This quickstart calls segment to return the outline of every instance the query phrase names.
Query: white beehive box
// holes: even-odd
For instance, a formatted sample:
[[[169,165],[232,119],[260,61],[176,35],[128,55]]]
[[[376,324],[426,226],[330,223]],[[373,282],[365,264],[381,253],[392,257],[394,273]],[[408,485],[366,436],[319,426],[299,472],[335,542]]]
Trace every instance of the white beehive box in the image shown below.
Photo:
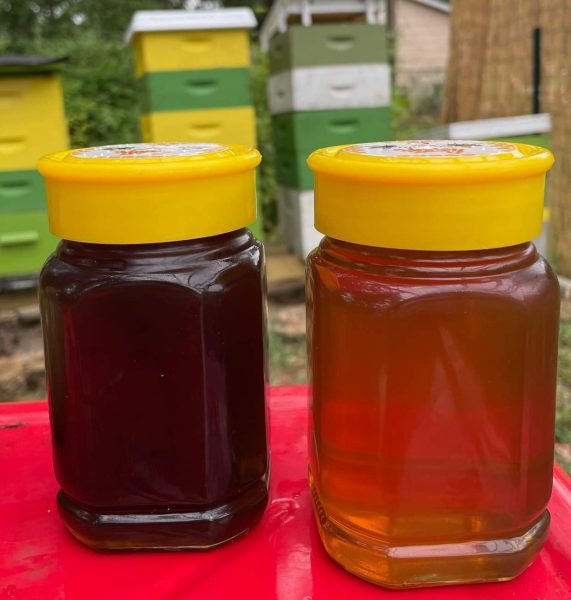
[[[280,226],[280,234],[285,244],[303,261],[313,249],[318,246],[324,235],[314,228],[314,194],[312,190],[302,191],[284,187],[278,187],[278,206]]]
[[[306,111],[355,108],[369,108],[389,106],[391,93],[390,69],[387,64],[364,64],[360,65],[326,66],[297,68],[272,75],[268,81],[268,101],[271,114]]]

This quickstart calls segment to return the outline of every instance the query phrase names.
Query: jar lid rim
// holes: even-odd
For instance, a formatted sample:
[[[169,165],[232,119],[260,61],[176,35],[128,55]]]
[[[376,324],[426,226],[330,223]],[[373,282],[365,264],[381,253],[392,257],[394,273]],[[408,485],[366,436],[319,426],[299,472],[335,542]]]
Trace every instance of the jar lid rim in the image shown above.
[[[76,149],[48,155],[42,158],[38,165],[39,172],[48,179],[56,179],[62,181],[107,182],[129,182],[178,180],[217,176],[251,170],[255,169],[261,161],[261,154],[255,149],[237,145],[174,143],[139,143],[111,145]]]
[[[313,172],[345,178],[406,184],[419,182],[434,183],[467,182],[514,179],[547,172],[553,163],[553,155],[546,148],[524,144],[475,140],[410,140],[406,141],[378,142],[351,145],[335,146],[318,150],[310,155],[307,162]]]

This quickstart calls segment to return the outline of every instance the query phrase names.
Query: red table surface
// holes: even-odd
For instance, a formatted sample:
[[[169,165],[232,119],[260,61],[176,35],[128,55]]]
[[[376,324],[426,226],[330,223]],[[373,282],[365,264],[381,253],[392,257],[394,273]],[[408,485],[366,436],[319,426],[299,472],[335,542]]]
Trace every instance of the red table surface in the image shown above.
[[[67,533],[57,515],[55,503],[56,484],[52,470],[47,406],[45,402],[5,404],[0,406],[0,474],[3,492],[0,501],[0,599],[128,600],[245,599],[253,600],[352,599],[444,600],[457,599],[545,600],[571,598],[571,485],[566,475],[556,468],[550,509],[552,521],[548,542],[534,563],[519,577],[511,582],[400,591],[384,590],[350,575],[328,558],[320,543],[313,519],[307,482],[306,421],[307,388],[303,387],[273,388],[270,399],[272,463],[270,501],[263,520],[247,535],[215,550],[184,552],[97,553],[84,548]]]

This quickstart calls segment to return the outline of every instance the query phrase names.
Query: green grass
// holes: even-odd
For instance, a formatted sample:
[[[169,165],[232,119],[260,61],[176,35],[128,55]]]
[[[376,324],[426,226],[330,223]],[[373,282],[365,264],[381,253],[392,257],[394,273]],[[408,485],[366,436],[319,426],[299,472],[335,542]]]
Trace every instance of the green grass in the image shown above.
[[[529,135],[513,137],[491,138],[490,137],[490,141],[498,141],[518,143],[525,144],[535,145],[550,149],[551,147],[551,138],[549,134],[538,134],[536,135]]]
[[[280,334],[270,331],[269,336],[270,378],[271,385],[288,385],[303,384],[307,382],[306,354],[306,340],[305,336],[293,337],[286,337]]]

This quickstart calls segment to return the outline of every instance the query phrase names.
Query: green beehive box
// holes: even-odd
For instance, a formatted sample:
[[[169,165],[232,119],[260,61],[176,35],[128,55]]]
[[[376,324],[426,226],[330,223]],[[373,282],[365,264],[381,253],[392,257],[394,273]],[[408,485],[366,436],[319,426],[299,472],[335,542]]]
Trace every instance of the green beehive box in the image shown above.
[[[301,190],[313,189],[313,175],[305,163],[309,154],[319,148],[338,145],[381,141],[390,139],[390,110],[387,106],[377,108],[366,108],[289,113],[272,117],[272,126],[274,143],[279,152],[276,161],[276,171],[279,184]]]
[[[45,211],[29,211],[25,212],[8,213],[0,215],[0,277],[7,277],[34,274],[40,271],[45,261],[55,248],[59,240],[49,233],[47,215]]]
[[[143,87],[144,107],[144,112],[211,109],[221,108],[247,106],[252,104],[250,73],[248,68],[230,68],[226,69],[210,69],[175,71],[160,71],[144,74],[141,78],[141,83]]]
[[[280,153],[276,158],[275,166],[277,183],[283,186],[303,191],[313,189],[314,182],[312,173],[306,163],[307,157],[305,153],[296,153],[285,150]]]
[[[270,74],[299,67],[355,64],[388,63],[388,47],[385,27],[381,25],[358,23],[344,23],[342,24],[317,24],[310,27],[298,26],[290,26],[287,31],[272,38],[269,51],[269,68]]]
[[[45,210],[45,193],[43,179],[37,170],[18,170],[16,171],[0,171],[0,214],[38,210]]]
[[[310,111],[277,115],[272,117],[272,129],[275,146],[281,151],[285,150],[296,153],[307,155],[317,148],[346,144],[379,141],[390,139],[390,109],[386,107],[367,108],[315,111]]]

